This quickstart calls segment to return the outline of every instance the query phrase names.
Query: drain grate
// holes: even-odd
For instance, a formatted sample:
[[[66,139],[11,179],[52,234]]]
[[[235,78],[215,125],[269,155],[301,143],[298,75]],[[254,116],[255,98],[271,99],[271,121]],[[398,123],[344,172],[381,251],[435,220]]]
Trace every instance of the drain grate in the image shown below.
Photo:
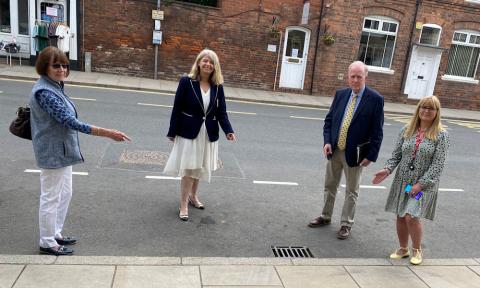
[[[273,246],[272,244],[271,248],[273,253],[275,257],[286,258],[314,258],[313,254],[312,253],[308,247],[304,246]]]

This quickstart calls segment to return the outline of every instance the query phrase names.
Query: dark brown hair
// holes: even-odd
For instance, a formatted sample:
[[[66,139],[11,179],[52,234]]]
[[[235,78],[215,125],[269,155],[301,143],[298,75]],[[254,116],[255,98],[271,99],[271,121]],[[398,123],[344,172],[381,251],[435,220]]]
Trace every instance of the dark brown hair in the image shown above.
[[[56,47],[48,46],[41,51],[38,57],[35,65],[36,71],[39,75],[47,75],[48,67],[49,65],[58,63],[59,64],[69,64],[68,57],[61,50]],[[67,69],[65,75],[68,76],[71,69]]]

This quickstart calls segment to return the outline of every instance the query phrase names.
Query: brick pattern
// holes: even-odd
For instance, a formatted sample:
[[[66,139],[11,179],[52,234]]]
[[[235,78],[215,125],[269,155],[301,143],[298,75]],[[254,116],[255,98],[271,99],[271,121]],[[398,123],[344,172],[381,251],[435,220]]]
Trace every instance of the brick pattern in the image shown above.
[[[281,71],[281,56],[277,70],[277,53],[267,51],[267,44],[277,44],[277,51],[283,52],[283,44],[269,34],[273,16],[281,19],[278,28],[284,33],[287,26],[299,26],[304,0],[220,0],[217,8],[177,2],[161,9],[165,11],[165,19],[162,23],[163,42],[159,49],[159,78],[173,81],[189,71],[197,53],[205,47],[215,50],[219,55],[227,85],[238,86],[272,90],[276,77],[277,89]],[[303,26],[311,31],[309,51],[303,89],[279,89],[284,91],[318,95],[334,95],[335,89],[346,85],[347,67],[357,56],[364,17],[373,15],[390,17],[400,22],[391,69],[395,71],[393,75],[370,72],[367,83],[384,95],[387,101],[402,102],[410,101],[402,91],[407,71],[411,29],[414,24],[415,1],[407,0],[373,0],[355,1],[325,1],[321,28],[327,25],[329,32],[336,36],[335,44],[328,46],[321,41],[316,41],[322,1],[311,1],[308,25]],[[151,43],[152,39],[153,21],[150,16],[156,5],[156,1],[107,0],[103,1],[84,0],[83,25],[84,40],[81,52],[92,52],[92,67],[93,71],[148,77],[153,77],[154,65],[154,47]],[[439,96],[444,106],[480,110],[480,85],[467,84],[442,80],[441,76],[445,73],[449,50],[454,31],[460,29],[480,30],[480,23],[474,20],[480,13],[480,5],[459,0],[449,1],[422,1],[416,21],[441,25],[442,31],[440,47],[444,47],[434,93]],[[413,43],[418,41],[421,30],[413,29]],[[476,79],[480,79],[480,69],[478,69]]]

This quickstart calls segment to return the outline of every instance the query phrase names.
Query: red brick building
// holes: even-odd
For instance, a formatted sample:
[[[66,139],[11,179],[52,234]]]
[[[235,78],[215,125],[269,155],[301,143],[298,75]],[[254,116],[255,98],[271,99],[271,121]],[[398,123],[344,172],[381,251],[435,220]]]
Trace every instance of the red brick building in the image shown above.
[[[158,78],[176,80],[182,74],[188,72],[196,54],[206,46],[219,53],[226,85],[281,90],[317,95],[333,95],[335,89],[345,85],[347,67],[353,60],[362,60],[370,66],[368,84],[383,94],[388,101],[400,102],[413,101],[430,94],[439,95],[444,106],[480,110],[480,0],[402,0],[394,1],[366,0],[362,1],[328,0],[217,0],[217,8],[177,1],[162,1],[161,7],[165,18],[161,21],[162,43],[159,47]],[[154,77],[154,57],[152,9],[156,9],[157,1],[107,1],[82,0],[81,6],[79,67],[86,52],[92,53],[92,70],[146,77]]]

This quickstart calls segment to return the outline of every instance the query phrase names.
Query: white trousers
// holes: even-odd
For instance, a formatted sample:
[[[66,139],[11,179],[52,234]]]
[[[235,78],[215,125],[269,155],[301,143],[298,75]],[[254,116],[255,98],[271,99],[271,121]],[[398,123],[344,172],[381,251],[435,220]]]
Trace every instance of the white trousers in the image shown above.
[[[61,238],[61,233],[65,220],[68,208],[72,195],[72,166],[68,166],[63,168],[53,169],[41,169],[40,179],[41,185],[41,190],[39,212],[39,223],[40,239],[39,243],[40,247],[47,248],[58,245],[54,237]]]

